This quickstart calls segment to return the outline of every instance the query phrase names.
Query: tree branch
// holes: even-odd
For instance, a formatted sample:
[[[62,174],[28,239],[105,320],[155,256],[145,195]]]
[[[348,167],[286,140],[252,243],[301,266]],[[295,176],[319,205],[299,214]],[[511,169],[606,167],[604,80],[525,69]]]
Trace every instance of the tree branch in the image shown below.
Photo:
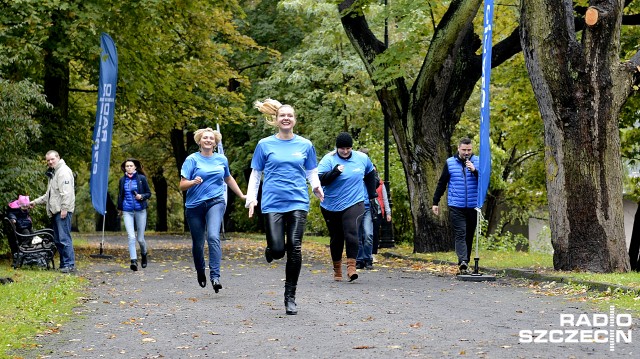
[[[97,89],[91,90],[87,89],[69,88],[69,91],[72,92],[89,93],[95,93],[99,91]]]
[[[518,53],[522,51],[520,39],[520,28],[518,25],[512,32],[508,37],[493,46],[492,52],[491,67],[494,68],[500,65]],[[477,55],[480,57],[482,55]]]
[[[354,48],[362,60],[372,80],[374,79],[374,74],[376,70],[374,63],[375,59],[386,50],[385,44],[376,38],[376,37],[370,29],[361,9],[357,8],[357,2],[354,0],[344,0],[338,6],[343,27]],[[407,109],[408,99],[408,92],[404,78],[398,78],[391,80],[389,85],[376,91],[376,92],[381,103],[387,102],[382,106],[383,110],[392,111],[396,113],[385,113],[385,116],[390,116],[393,118],[403,118],[403,115]],[[379,85],[374,82],[374,85]]]

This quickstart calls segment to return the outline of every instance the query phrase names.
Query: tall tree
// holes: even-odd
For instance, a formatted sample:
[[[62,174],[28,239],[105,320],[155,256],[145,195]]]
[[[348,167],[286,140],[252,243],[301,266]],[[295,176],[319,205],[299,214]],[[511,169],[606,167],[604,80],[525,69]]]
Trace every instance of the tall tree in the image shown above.
[[[574,9],[573,1],[537,0],[521,0],[521,34],[526,63],[545,126],[545,155],[550,223],[554,253],[554,268],[561,270],[586,270],[598,272],[629,271],[629,259],[626,253],[623,219],[622,192],[622,173],[618,120],[622,107],[637,83],[640,66],[640,53],[636,53],[624,62],[620,57],[620,38],[624,6],[631,1],[615,0],[589,1],[594,6]]]
[[[414,224],[414,251],[419,252],[446,250],[452,247],[446,218],[432,215],[430,210],[432,197],[444,162],[452,153],[451,140],[455,127],[481,73],[480,37],[474,32],[473,24],[482,0],[459,0],[451,2],[442,15],[432,8],[426,10],[423,5],[413,2],[398,1],[397,8],[406,7],[411,10],[412,22],[418,13],[420,18],[432,18],[434,28],[418,73],[412,79],[411,72],[392,72],[399,67],[403,55],[421,33],[404,34],[408,40],[391,49],[375,35],[366,18],[366,10],[372,1],[345,0],[338,3],[343,27],[365,66],[374,83],[384,116],[388,119],[405,171]],[[492,66],[496,67],[520,51],[518,29],[514,29],[493,47]]]

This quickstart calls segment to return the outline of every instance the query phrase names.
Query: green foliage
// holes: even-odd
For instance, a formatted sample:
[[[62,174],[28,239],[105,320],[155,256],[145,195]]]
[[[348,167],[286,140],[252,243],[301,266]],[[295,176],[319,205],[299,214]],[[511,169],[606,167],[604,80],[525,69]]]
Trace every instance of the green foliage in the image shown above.
[[[487,250],[496,251],[528,251],[528,242],[527,238],[520,234],[515,234],[508,231],[503,234],[491,234],[487,237],[486,248]]]
[[[109,188],[113,197],[120,176],[119,165],[124,158],[132,156],[141,159],[150,175],[159,174],[166,176],[169,186],[170,223],[182,222],[182,199],[177,187],[181,158],[175,158],[180,152],[168,134],[174,129],[189,131],[200,127],[243,123],[244,91],[249,88],[248,78],[239,73],[254,52],[272,54],[270,50],[260,47],[249,37],[238,31],[238,25],[245,16],[235,0],[225,2],[166,0],[135,2],[107,2],[100,0],[62,2],[47,0],[36,1],[4,2],[0,4],[0,53],[6,56],[7,61],[0,61],[0,71],[18,79],[31,78],[38,84],[44,84],[45,54],[50,53],[56,61],[69,65],[69,114],[65,121],[65,130],[61,131],[43,119],[41,131],[49,134],[40,148],[55,144],[71,168],[79,173],[78,190],[87,191],[90,148],[95,111],[99,64],[99,34],[106,31],[114,39],[119,56],[119,74],[114,125],[113,148]],[[89,203],[77,203],[76,217],[82,227],[91,228],[95,215]],[[78,202],[90,200],[87,192],[78,194]]]
[[[34,119],[37,109],[49,106],[44,97],[40,92],[41,88],[30,81],[26,80],[15,82],[0,78],[0,120],[0,127],[4,130],[0,138],[0,153],[4,154],[0,158],[0,202],[4,208],[8,202],[17,199],[18,194],[26,194],[34,198],[44,193],[43,181],[45,178],[43,173],[44,169],[42,159],[39,154],[35,154],[32,149],[32,145],[38,142],[40,135],[40,124]]]

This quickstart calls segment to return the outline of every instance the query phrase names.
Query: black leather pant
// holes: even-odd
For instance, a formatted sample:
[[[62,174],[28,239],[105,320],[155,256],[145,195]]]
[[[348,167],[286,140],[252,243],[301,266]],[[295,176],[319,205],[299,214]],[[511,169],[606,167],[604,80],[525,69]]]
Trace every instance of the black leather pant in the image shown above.
[[[267,245],[270,249],[271,254],[274,259],[281,259],[287,253],[286,272],[286,283],[294,286],[297,285],[302,263],[301,247],[307,219],[307,212],[302,210],[295,210],[290,212],[280,213],[265,213],[266,225],[266,233]]]

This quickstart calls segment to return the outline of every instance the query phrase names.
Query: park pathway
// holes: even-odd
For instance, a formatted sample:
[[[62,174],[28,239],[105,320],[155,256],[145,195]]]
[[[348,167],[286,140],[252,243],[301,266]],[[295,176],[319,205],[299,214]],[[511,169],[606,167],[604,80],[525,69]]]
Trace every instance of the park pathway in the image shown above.
[[[500,279],[492,283],[459,282],[452,276],[400,265],[391,259],[381,260],[373,271],[359,271],[361,277],[353,282],[334,282],[330,273],[328,253],[303,252],[303,267],[297,295],[299,315],[285,316],[283,304],[284,261],[268,264],[262,257],[264,243],[236,238],[223,242],[222,290],[216,295],[209,284],[203,289],[198,286],[190,254],[190,239],[185,236],[148,236],[151,251],[149,267],[136,272],[129,270],[124,235],[106,238],[106,253],[117,254],[115,259],[92,259],[76,273],[91,281],[89,295],[72,320],[55,333],[39,337],[38,358],[406,358],[640,358],[640,338],[632,337],[632,343],[617,343],[612,353],[608,343],[520,343],[520,330],[565,330],[560,325],[560,314],[593,315],[594,311],[578,301],[535,291],[510,279]],[[632,326],[633,335],[637,334],[637,323]],[[90,241],[99,241],[100,237],[91,237]]]

